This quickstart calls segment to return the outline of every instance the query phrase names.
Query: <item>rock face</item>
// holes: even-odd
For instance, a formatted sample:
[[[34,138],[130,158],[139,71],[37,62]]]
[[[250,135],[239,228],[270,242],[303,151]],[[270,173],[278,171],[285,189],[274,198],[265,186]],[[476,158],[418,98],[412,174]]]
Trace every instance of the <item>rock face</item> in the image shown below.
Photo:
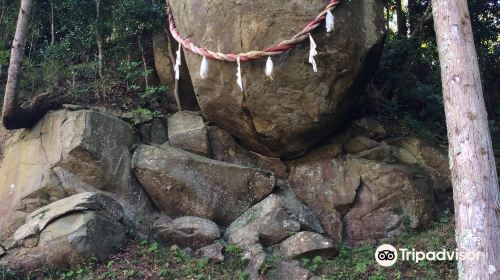
[[[272,194],[251,208],[230,224],[226,231],[225,235],[234,243],[240,243],[239,241],[255,235],[255,239],[262,241],[267,245],[272,245],[297,232],[301,229],[315,231],[320,233],[324,232],[318,219],[314,212],[298,201],[290,191],[286,190],[282,190],[276,194]]]
[[[386,135],[385,130],[373,120],[362,119],[354,122],[345,132],[337,134],[329,143],[303,158],[289,162],[290,167],[289,185],[305,204],[317,212],[326,231],[336,242],[346,242],[353,245],[370,243],[405,230],[424,228],[432,219],[436,210],[436,198],[443,197],[450,188],[446,156],[439,151],[425,145],[415,138],[390,138],[380,142]]]
[[[153,53],[156,72],[162,84],[168,86],[167,97],[170,104],[175,104],[175,98],[173,89],[175,82],[175,74],[171,57],[175,55],[176,47],[177,45],[175,40],[171,40],[174,44],[174,51],[170,48],[167,36],[169,36],[167,33],[159,32],[153,35]],[[194,92],[194,91],[190,76],[184,60],[184,55],[182,55],[181,74],[179,82],[179,100],[183,109],[188,109],[195,110],[199,109]],[[177,106],[172,106],[172,110],[177,110]]]
[[[314,212],[298,201],[294,194],[290,190],[283,189],[274,194],[272,194],[260,202],[256,204],[235,220],[226,230],[225,235],[229,243],[237,245],[244,249],[244,255],[250,261],[245,272],[249,273],[250,279],[259,279],[259,270],[264,263],[266,258],[266,253],[263,246],[272,246],[293,235],[301,230],[311,230],[324,233],[320,223]]]
[[[25,217],[34,210],[71,195],[87,191],[106,193],[121,203],[125,212],[125,222],[138,230],[145,231],[149,226],[148,218],[154,209],[147,196],[132,174],[130,162],[131,156],[129,149],[136,141],[135,132],[129,124],[111,115],[89,110],[72,111],[60,110],[48,114],[32,129],[21,130],[16,133],[0,167],[0,232],[5,236],[9,236],[22,222]]]
[[[168,222],[162,221],[155,223],[153,230],[155,239],[158,240],[164,244],[171,245],[177,245],[185,248],[188,247],[194,249],[198,249],[208,245],[220,238],[220,231],[218,225],[211,221],[203,218],[185,216],[187,217],[178,218]]]
[[[138,127],[138,131],[142,142],[149,144],[155,144],[160,145],[168,142],[167,126],[165,120],[161,119],[154,119],[149,123],[144,124]]]
[[[87,192],[75,195],[55,202],[37,210],[27,217],[26,221],[15,233],[12,238],[8,240],[7,252],[0,260],[0,267],[5,266],[14,271],[29,271],[42,267],[63,267],[80,263],[85,260],[95,257],[100,260],[104,260],[110,254],[114,252],[124,239],[123,210],[119,203],[101,194]]]
[[[308,42],[299,45],[289,53],[274,59],[274,76],[273,81],[264,75],[264,62],[244,63],[242,67],[245,92],[241,92],[235,81],[236,65],[232,63],[210,61],[208,79],[202,80],[198,74],[202,57],[186,52],[186,58],[198,101],[204,116],[235,136],[247,146],[264,155],[292,157],[303,153],[306,149],[322,140],[338,126],[356,97],[362,90],[379,57],[380,47],[384,37],[384,22],[382,2],[377,0],[362,1],[343,1],[335,11],[336,29],[328,35],[322,27],[312,34],[318,46],[318,73],[314,73],[307,61],[309,49]],[[291,37],[323,10],[326,1],[317,0],[267,1],[177,0],[171,2],[178,29],[193,42],[216,51],[237,53],[271,46]]]
[[[186,111],[182,111],[175,114],[168,119],[168,134],[170,145],[177,148],[204,156],[209,156],[209,149],[207,131],[202,116],[194,112]]]
[[[212,158],[216,160],[222,161],[244,166],[256,167],[274,172],[278,178],[286,178],[287,172],[287,166],[278,158],[268,157],[248,150],[239,145],[232,135],[216,126],[212,125],[207,127],[211,151]]]
[[[136,150],[133,157],[133,168],[138,178],[158,208],[173,218],[189,215],[206,218],[214,221],[220,225],[227,225],[235,219],[254,204],[266,196],[273,190],[276,180],[274,174],[261,170],[234,165],[212,160],[174,148],[166,146],[163,148],[141,145]]]
[[[338,222],[339,213],[344,216],[344,221],[347,241],[351,243],[370,243],[398,231],[407,226],[414,229],[420,228],[429,223],[434,214],[435,206],[432,183],[427,174],[420,169],[406,165],[381,163],[362,159],[327,159],[316,163],[300,165],[295,167],[289,181],[291,186],[305,203],[319,213],[326,230],[331,236],[337,236],[342,224]]]

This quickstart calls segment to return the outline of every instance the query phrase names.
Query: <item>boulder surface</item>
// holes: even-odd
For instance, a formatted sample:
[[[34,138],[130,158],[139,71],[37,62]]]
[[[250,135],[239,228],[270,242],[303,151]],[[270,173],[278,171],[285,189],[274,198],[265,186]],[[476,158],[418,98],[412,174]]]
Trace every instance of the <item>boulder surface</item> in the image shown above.
[[[220,225],[227,225],[257,202],[264,198],[273,190],[276,180],[274,174],[263,170],[235,165],[209,159],[165,145],[161,147],[141,145],[136,150],[133,157],[133,167],[136,175],[158,208],[173,218],[184,216],[195,216],[209,219]]]
[[[208,245],[220,238],[220,231],[218,225],[211,221],[206,219],[195,217],[187,216],[175,219],[171,221],[165,221],[164,219],[156,222],[153,229],[155,238],[164,244],[169,245],[177,245],[184,248],[198,249]]]
[[[0,268],[5,267],[17,273],[27,272],[44,267],[64,267],[79,264],[94,257],[102,261],[116,250],[122,242],[125,236],[125,229],[122,223],[124,214],[121,205],[109,197],[96,193],[85,192],[55,202],[37,210],[27,217],[26,221],[7,242],[7,252],[0,259]]]
[[[74,194],[84,192],[98,192],[107,194],[122,204],[125,214],[125,223],[144,233],[149,227],[149,219],[154,210],[148,197],[133,175],[130,161],[132,156],[129,148],[138,141],[133,127],[124,121],[109,114],[90,110],[60,110],[48,113],[34,128],[19,130],[13,137],[0,166],[0,232],[5,236],[9,236],[23,221],[28,214],[41,207]]]
[[[318,72],[314,73],[312,67],[308,62],[309,42],[304,42],[289,52],[274,58],[274,77],[270,79],[264,75],[265,60],[242,64],[244,92],[236,84],[236,64],[210,60],[208,78],[202,81],[198,73],[202,58],[186,50],[185,55],[197,98],[204,116],[235,136],[243,143],[255,151],[268,156],[279,156],[292,157],[300,154],[326,137],[340,124],[346,113],[362,91],[366,82],[376,67],[384,36],[384,21],[382,1],[376,0],[361,1],[343,1],[334,12],[336,20],[335,30],[327,34],[322,26],[312,34],[318,46]],[[215,51],[230,53],[239,53],[269,47],[293,36],[324,9],[326,1],[318,0],[268,1],[264,0],[248,1],[201,0],[175,0],[170,1],[179,31],[192,42]]]

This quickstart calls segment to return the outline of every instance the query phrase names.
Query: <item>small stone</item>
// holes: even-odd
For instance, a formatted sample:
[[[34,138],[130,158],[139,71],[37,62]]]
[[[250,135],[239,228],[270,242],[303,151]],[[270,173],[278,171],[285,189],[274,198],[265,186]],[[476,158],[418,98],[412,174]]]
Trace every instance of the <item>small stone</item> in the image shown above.
[[[154,237],[163,244],[175,244],[184,248],[191,247],[189,248],[197,249],[205,246],[220,238],[220,234],[219,227],[214,222],[202,218],[186,216],[170,221],[162,219],[156,221],[153,227]]]
[[[321,256],[328,259],[334,256],[337,252],[337,247],[332,240],[320,234],[312,232],[305,232],[300,232],[287,239],[278,245],[278,249],[277,253],[287,258],[292,259],[299,259],[305,257]]]
[[[216,243],[203,247],[195,251],[195,256],[198,258],[207,258],[211,261],[215,263],[219,263],[224,261],[224,255],[222,254],[223,246],[220,242],[216,242]]]
[[[273,276],[273,279],[286,280],[307,280],[311,277],[311,273],[306,269],[302,268],[299,261],[295,260],[288,261],[282,260],[277,263]]]
[[[209,149],[207,131],[203,118],[200,114],[188,111],[181,111],[171,116],[168,120],[168,139],[171,146],[203,156],[209,156]]]
[[[150,138],[150,143],[155,144],[161,145],[168,141],[168,136],[167,125],[164,119],[154,119],[151,123]]]

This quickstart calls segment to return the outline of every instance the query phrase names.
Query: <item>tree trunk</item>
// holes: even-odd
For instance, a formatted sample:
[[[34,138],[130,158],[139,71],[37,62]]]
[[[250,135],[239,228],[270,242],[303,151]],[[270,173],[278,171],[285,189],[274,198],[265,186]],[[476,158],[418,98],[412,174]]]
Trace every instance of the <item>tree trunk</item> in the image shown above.
[[[417,11],[417,5],[416,0],[408,0],[408,16],[409,30],[412,34],[415,28],[418,23],[418,19],[419,17]]]
[[[403,10],[402,4],[402,0],[396,0],[395,7],[397,18],[397,27],[398,31],[397,34],[404,37],[408,36],[407,19],[406,15]]]
[[[18,92],[21,75],[23,54],[25,49],[27,30],[32,7],[32,0],[22,0],[16,28],[15,38],[12,44],[11,56],[9,65],[7,85],[6,85],[2,115],[4,126],[9,129],[10,124],[14,121],[18,105]]]
[[[102,27],[102,17],[101,4],[101,0],[96,0],[96,41],[98,48],[98,73],[100,78],[103,79],[104,75],[103,54],[103,48]]]
[[[145,88],[148,89],[149,87],[149,78],[147,62],[146,60],[144,48],[142,42],[142,35],[139,35],[137,39],[138,40],[138,44],[141,52],[141,56],[143,65],[144,72]]]
[[[3,19],[5,11],[5,0],[2,0],[2,5],[0,15],[0,26],[3,21]]]
[[[2,117],[3,125],[8,129],[28,128],[37,123],[44,115],[47,111],[58,108],[66,101],[65,97],[45,93],[34,97],[32,101],[24,106],[19,106],[19,85],[22,67],[21,66],[26,43],[26,37],[28,30],[28,26],[32,4],[32,0],[22,0],[16,28],[15,37],[13,42],[8,73],[8,78],[4,98],[2,113]]]
[[[498,279],[500,268],[500,196],[491,139],[488,126],[487,115],[482,90],[478,64],[468,9],[467,0],[432,0],[434,21],[441,64],[443,91],[449,142],[450,164],[454,194],[454,198],[456,225],[456,239],[459,252],[468,253],[481,253],[478,259],[458,260],[459,279],[474,279],[489,280]]]
[[[51,26],[51,45],[54,45],[55,43],[56,38],[55,31],[54,14],[54,5],[53,1],[55,0],[51,0],[50,4],[51,6],[51,14],[50,18]]]

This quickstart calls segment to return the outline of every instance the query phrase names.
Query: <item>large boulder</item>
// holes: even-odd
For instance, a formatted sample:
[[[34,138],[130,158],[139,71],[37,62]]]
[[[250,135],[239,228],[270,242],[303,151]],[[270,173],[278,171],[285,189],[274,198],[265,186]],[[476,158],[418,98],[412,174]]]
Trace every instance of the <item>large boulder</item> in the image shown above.
[[[274,188],[276,179],[273,173],[258,169],[239,166],[209,159],[164,145],[161,147],[141,145],[136,149],[133,158],[133,168],[138,178],[158,208],[173,218],[189,215],[210,219],[221,225],[227,225],[257,202],[267,196]]]
[[[88,191],[108,194],[121,203],[124,209],[126,224],[142,232],[146,232],[149,227],[148,219],[153,210],[153,206],[146,194],[135,178],[131,170],[131,153],[129,149],[137,142],[134,130],[131,125],[111,115],[90,110],[81,110],[75,111],[61,110],[48,113],[37,125],[30,129],[19,130],[13,138],[0,167],[0,233],[7,236],[20,225],[28,214],[43,206],[74,194]]]
[[[436,207],[432,188],[436,184],[422,168],[398,163],[391,164],[359,158],[336,159],[325,159],[315,162],[306,162],[293,166],[288,181],[291,187],[303,201],[307,205],[318,212],[326,231],[333,237],[338,236],[339,232],[345,232],[344,241],[354,245],[371,243],[404,230],[424,228],[432,220]]]
[[[14,235],[7,240],[6,246],[7,251],[0,259],[0,267],[6,267],[16,272],[27,272],[46,267],[61,267],[78,264],[95,257],[99,260],[103,260],[117,249],[125,237],[125,229],[122,224],[123,218],[123,210],[119,203],[108,197],[101,194],[85,192],[63,199],[41,208],[29,215],[23,225],[17,229]]]
[[[236,82],[236,67],[234,63],[210,61],[208,79],[202,80],[198,74],[202,57],[189,52],[185,54],[198,101],[205,117],[237,137],[241,142],[258,152],[270,156],[296,156],[326,137],[340,124],[376,67],[384,36],[384,21],[382,1],[376,0],[361,1],[343,1],[334,12],[336,19],[336,27],[332,33],[326,33],[323,26],[312,34],[318,46],[318,73],[314,73],[308,61],[309,45],[307,41],[281,56],[274,59],[274,76],[272,80],[264,75],[265,60],[253,63],[243,63],[242,68],[245,92],[241,92]],[[175,0],[170,2],[180,33],[196,44],[216,51],[238,53],[267,47],[288,39],[303,28],[305,24],[315,18],[325,7],[325,1],[320,0],[306,1],[302,0],[276,1]]]
[[[266,245],[272,245],[300,230],[306,230],[315,231],[320,233],[324,232],[318,218],[314,212],[298,201],[294,194],[288,190],[282,190],[276,194],[272,194],[252,207],[230,224],[226,230],[225,235],[230,242],[237,243],[243,239],[249,239],[248,236],[255,236]]]

